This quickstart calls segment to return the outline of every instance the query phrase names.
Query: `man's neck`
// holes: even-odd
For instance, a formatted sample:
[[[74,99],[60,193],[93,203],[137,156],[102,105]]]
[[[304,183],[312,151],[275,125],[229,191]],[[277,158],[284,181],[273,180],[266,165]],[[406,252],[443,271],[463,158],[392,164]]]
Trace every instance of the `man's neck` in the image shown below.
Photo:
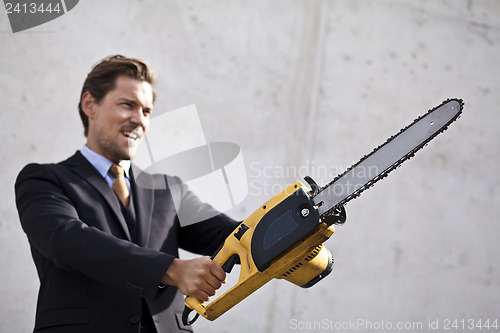
[[[118,164],[123,167],[127,176],[129,176],[129,173],[131,164],[131,160],[123,160],[118,162],[120,163],[115,163],[104,156],[93,150],[87,145],[84,145],[81,150],[82,155],[103,175],[104,175],[108,172],[109,168],[112,164]]]

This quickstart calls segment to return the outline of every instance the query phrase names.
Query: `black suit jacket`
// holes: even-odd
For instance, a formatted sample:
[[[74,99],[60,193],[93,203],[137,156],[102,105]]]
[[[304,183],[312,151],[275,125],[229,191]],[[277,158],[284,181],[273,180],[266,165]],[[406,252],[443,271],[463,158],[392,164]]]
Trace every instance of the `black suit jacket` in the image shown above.
[[[36,312],[35,332],[92,332],[115,333],[138,332],[142,299],[146,301],[159,333],[167,332],[190,331],[190,327],[183,326],[180,318],[184,306],[183,297],[174,286],[159,287],[162,276],[178,253],[178,248],[205,255],[211,255],[237,224],[224,214],[184,227],[180,226],[174,202],[180,203],[180,208],[188,215],[196,215],[213,208],[200,202],[198,198],[181,185],[175,192],[165,188],[165,175],[152,176],[142,173],[136,182],[131,176],[131,189],[136,218],[136,227],[131,234],[117,197],[101,175],[78,151],[67,160],[57,164],[29,164],[21,171],[15,185],[17,206],[22,226],[29,239],[32,255],[41,281]],[[136,183],[141,183],[149,185],[142,188]]]

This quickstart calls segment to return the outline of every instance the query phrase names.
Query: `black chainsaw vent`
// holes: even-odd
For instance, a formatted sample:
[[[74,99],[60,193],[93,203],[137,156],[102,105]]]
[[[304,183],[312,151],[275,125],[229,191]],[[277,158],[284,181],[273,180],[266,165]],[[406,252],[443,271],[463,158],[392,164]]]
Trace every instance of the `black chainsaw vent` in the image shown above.
[[[288,270],[288,271],[283,274],[283,277],[286,277],[291,274],[303,265],[302,262],[300,262],[294,266]]]
[[[323,244],[320,244],[305,258],[306,261],[310,261],[316,257],[319,253],[321,251],[322,245]]]

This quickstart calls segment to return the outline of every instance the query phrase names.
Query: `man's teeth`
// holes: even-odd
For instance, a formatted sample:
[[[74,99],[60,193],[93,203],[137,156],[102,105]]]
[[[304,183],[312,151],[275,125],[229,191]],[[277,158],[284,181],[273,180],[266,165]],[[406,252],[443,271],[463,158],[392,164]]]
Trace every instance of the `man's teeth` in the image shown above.
[[[124,131],[125,132],[122,132],[123,135],[129,138],[134,140],[138,139],[138,135],[136,133]]]

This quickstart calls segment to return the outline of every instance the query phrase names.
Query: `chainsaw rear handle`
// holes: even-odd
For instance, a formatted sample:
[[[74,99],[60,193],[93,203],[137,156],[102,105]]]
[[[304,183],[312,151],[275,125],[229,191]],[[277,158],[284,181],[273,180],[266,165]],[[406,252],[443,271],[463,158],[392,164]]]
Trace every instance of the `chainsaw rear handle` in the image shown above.
[[[182,320],[184,325],[192,325],[198,318],[200,314],[198,312],[190,321],[189,316],[193,310],[186,305],[185,305],[182,316]],[[240,263],[239,258],[237,255],[233,255],[221,266],[226,273],[230,273],[235,264],[239,264]],[[224,242],[216,251],[214,255],[211,257],[212,261],[217,254],[222,248],[224,244]]]

